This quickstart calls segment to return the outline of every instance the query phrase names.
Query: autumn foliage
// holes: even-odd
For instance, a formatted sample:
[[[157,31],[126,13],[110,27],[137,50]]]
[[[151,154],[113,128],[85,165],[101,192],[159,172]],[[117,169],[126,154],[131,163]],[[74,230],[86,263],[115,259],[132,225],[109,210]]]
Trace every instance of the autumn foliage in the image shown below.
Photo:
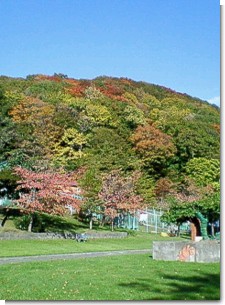
[[[134,144],[135,149],[142,157],[145,164],[151,167],[155,168],[156,166],[159,171],[159,167],[165,167],[167,161],[171,159],[175,154],[176,148],[172,141],[172,138],[168,135],[164,133],[157,128],[150,124],[142,126],[138,126],[131,138],[131,140]]]
[[[65,213],[67,204],[79,211],[82,202],[73,197],[78,180],[73,176],[79,169],[86,168],[88,174],[83,176],[86,201],[85,211],[91,214],[101,212],[112,220],[119,213],[131,213],[143,206],[143,201],[150,207],[169,208],[169,196],[180,202],[192,202],[201,198],[209,190],[213,192],[218,191],[220,182],[220,110],[204,101],[161,86],[143,82],[138,82],[125,78],[101,76],[91,80],[74,79],[60,73],[51,76],[39,74],[27,76],[25,79],[0,76],[0,166],[6,164],[9,171],[16,167],[15,171],[21,178],[17,189],[21,196],[16,202],[21,209],[30,213],[37,211],[61,215]],[[8,187],[10,198],[14,196],[12,188]],[[0,183],[5,186],[5,182],[0,179]],[[59,169],[64,171],[59,173]]]
[[[67,205],[71,206],[77,210],[80,210],[81,201],[75,197],[77,184],[72,174],[65,174],[53,172],[34,172],[17,166],[14,170],[15,174],[22,178],[18,182],[17,190],[21,191],[20,192],[20,198],[16,200],[17,205],[23,210],[30,213],[37,212],[43,212],[55,215],[63,215],[67,210]]]
[[[124,212],[135,213],[136,210],[143,208],[144,205],[143,198],[135,193],[135,176],[123,177],[120,171],[116,170],[109,174],[104,177],[101,190],[99,193],[99,197],[103,202],[104,210],[104,214],[111,219],[112,229],[113,227],[113,220],[119,213]]]

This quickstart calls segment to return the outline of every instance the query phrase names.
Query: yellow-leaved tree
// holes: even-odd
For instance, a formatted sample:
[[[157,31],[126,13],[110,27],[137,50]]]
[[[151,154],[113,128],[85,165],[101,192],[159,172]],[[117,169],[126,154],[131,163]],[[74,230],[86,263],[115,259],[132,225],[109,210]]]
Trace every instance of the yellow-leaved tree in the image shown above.
[[[77,161],[76,160],[85,156],[84,151],[83,153],[83,148],[87,142],[88,137],[74,128],[70,128],[66,129],[61,139],[55,146],[55,150],[54,163],[59,166],[65,166],[69,164],[69,163],[73,163]]]

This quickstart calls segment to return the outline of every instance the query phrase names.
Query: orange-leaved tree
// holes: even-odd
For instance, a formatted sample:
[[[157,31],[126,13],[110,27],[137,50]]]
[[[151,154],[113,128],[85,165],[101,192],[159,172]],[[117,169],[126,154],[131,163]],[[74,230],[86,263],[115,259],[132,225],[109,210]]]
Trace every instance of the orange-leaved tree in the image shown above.
[[[137,127],[134,134],[131,137],[131,141],[133,142],[135,149],[141,156],[145,166],[159,173],[160,172],[167,167],[169,160],[174,156],[176,152],[176,148],[172,141],[172,138],[154,126],[150,124],[145,124],[147,125]]]

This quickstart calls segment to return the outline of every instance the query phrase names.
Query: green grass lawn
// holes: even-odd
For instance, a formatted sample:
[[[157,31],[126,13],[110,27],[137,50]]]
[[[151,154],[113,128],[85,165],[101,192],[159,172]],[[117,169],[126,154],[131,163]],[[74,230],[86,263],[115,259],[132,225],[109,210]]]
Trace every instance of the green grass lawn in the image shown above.
[[[196,263],[155,261],[145,253],[140,255],[129,255],[91,258],[45,262],[26,263],[2,265],[0,276],[1,287],[0,294],[0,299],[9,300],[92,300],[201,300],[220,300],[220,265],[217,263]]]
[[[167,237],[162,237],[158,234],[142,233],[138,233],[134,236],[129,236],[125,238],[117,239],[119,238],[109,239],[90,239],[86,242],[79,243],[74,240],[67,239],[49,240],[0,240],[0,257],[21,256],[51,254],[74,253],[82,252],[105,251],[139,249],[152,249],[152,242],[156,240],[178,240],[181,238]]]

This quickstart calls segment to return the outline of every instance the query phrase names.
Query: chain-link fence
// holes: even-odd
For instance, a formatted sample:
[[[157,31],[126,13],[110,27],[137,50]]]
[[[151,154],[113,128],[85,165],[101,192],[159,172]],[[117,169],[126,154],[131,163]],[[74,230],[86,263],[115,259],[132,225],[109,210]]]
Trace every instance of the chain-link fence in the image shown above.
[[[135,213],[131,214],[130,213],[120,214],[114,219],[114,226],[116,227],[128,229],[132,230],[136,230],[144,232],[155,233],[159,233],[163,232],[172,234],[177,235],[178,231],[178,226],[175,224],[168,224],[161,221],[161,216],[163,215],[163,211],[154,209],[147,209],[145,210],[137,210]],[[189,232],[190,230],[190,226],[188,222],[185,222],[180,226],[179,231],[182,232]]]

